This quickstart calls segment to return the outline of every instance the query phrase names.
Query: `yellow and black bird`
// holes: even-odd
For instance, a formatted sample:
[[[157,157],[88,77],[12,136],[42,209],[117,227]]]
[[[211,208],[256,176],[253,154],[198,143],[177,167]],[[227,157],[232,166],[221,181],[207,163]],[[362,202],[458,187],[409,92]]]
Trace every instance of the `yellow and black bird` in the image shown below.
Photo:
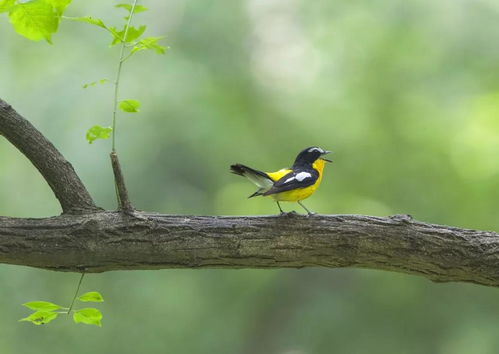
[[[310,147],[301,151],[297,156],[291,168],[285,168],[275,172],[264,172],[256,170],[241,164],[235,164],[230,166],[231,172],[238,175],[246,177],[259,188],[256,192],[249,196],[249,198],[257,196],[271,196],[276,202],[281,213],[284,213],[279,203],[281,201],[286,201],[297,202],[306,210],[309,215],[313,214],[300,202],[313,194],[321,182],[325,162],[333,162],[323,157],[323,156],[331,152],[318,147]]]

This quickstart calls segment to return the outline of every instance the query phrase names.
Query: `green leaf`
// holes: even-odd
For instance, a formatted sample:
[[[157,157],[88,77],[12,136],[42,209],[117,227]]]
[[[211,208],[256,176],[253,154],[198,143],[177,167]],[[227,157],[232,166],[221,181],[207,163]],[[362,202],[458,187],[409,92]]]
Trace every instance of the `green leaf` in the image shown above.
[[[122,111],[130,113],[134,113],[139,112],[140,105],[141,105],[140,101],[132,99],[126,99],[128,100],[123,100],[119,102],[119,107]]]
[[[157,53],[160,54],[164,54],[167,48],[167,47],[159,45],[157,42],[165,37],[148,37],[141,39],[138,43],[138,44],[133,47],[131,53],[134,53],[138,51],[145,50],[153,50]]]
[[[111,44],[111,46],[123,41],[127,43],[131,43],[143,34],[147,27],[143,25],[138,28],[138,29],[132,26],[129,27],[128,30],[126,38],[124,38],[126,28],[124,26],[123,30],[119,31],[116,28],[112,27],[108,28],[113,35],[113,40]]]
[[[48,0],[35,0],[25,3],[18,3],[10,9],[9,18],[16,32],[31,40],[37,41],[38,40],[44,39],[51,44],[51,34],[56,32],[57,30],[60,19],[56,10]]]
[[[99,84],[101,84],[101,85],[107,82],[109,80],[105,79],[101,79],[101,80],[96,81],[84,84],[83,86],[82,84],[82,88],[86,88],[95,86]]]
[[[66,17],[64,18],[70,20],[75,21],[82,22],[94,25],[107,29],[107,27],[101,19],[95,18],[88,16],[84,17]]]
[[[54,9],[55,10],[57,15],[60,16],[62,15],[66,7],[70,4],[72,0],[44,0],[48,3],[51,4]]]
[[[9,11],[15,4],[15,0],[0,0],[0,13]]]
[[[58,314],[59,313],[53,312],[42,311],[38,311],[33,313],[27,317],[21,319],[18,321],[26,321],[31,322],[36,325],[46,324],[47,323],[57,318]]]
[[[37,311],[47,312],[59,309],[63,308],[62,307],[56,304],[50,302],[42,301],[31,301],[33,302],[28,302],[22,305],[30,309]]]
[[[75,311],[73,315],[73,319],[75,323],[82,323],[91,325],[95,325],[101,327],[101,324],[102,314],[98,309],[94,308],[86,308]]]
[[[134,13],[139,13],[148,10],[148,8],[144,6],[140,5],[136,5],[134,9]],[[114,6],[117,8],[123,8],[125,9],[130,13],[132,9],[132,5],[128,4],[119,4]]]
[[[115,7],[120,8],[122,8],[128,11],[129,14],[123,18],[127,21],[128,21],[132,9],[132,5],[128,4],[117,4],[119,5],[115,5]],[[134,13],[139,13],[148,10],[148,8],[144,6],[140,5],[136,5],[134,9]]]
[[[80,296],[78,299],[83,302],[103,302],[104,300],[102,296],[99,292],[94,291],[92,292],[88,292]]]
[[[86,138],[90,145],[91,144],[96,140],[99,139],[107,139],[109,138],[112,131],[112,127],[104,127],[97,125],[96,125],[87,130],[86,137]]]
[[[117,42],[121,42],[122,40],[122,38],[120,34],[115,27],[108,27],[109,32],[113,35],[113,40],[111,44],[111,46],[115,44],[115,40]]]

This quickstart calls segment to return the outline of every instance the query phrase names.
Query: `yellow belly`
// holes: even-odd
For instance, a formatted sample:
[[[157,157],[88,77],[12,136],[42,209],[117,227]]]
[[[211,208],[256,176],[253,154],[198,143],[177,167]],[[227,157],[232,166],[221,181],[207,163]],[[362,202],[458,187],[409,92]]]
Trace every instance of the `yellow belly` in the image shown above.
[[[320,182],[311,186],[303,188],[296,189],[280,193],[270,195],[274,200],[279,201],[300,201],[305,199],[312,195],[318,186]]]

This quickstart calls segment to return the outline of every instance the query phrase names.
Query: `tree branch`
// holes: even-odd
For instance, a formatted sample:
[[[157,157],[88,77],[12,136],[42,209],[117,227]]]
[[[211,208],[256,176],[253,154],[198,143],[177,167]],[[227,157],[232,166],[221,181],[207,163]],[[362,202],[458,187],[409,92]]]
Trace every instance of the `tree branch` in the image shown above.
[[[40,172],[51,188],[59,201],[64,213],[75,214],[98,210],[90,195],[75,172],[72,166],[48,140],[28,121],[21,116],[7,103],[0,99],[0,135],[2,135],[26,156]]]
[[[409,216],[375,217],[357,215],[299,216],[231,217],[177,216],[137,212],[135,217],[116,212],[100,212],[86,215],[66,215],[43,219],[24,219],[0,217],[0,262],[41,268],[59,271],[98,272],[117,270],[214,267],[219,268],[257,268],[350,267],[380,269],[421,275],[437,282],[459,281],[499,287],[499,233],[469,230],[414,221]]]

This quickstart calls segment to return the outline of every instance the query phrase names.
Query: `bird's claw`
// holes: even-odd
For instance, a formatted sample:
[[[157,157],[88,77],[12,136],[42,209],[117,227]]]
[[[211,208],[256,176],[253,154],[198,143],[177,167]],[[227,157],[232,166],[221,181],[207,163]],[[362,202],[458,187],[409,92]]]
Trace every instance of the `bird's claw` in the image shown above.
[[[283,216],[290,217],[291,217],[299,215],[296,211],[292,210],[294,211],[286,212],[281,212],[279,216],[285,217]]]

